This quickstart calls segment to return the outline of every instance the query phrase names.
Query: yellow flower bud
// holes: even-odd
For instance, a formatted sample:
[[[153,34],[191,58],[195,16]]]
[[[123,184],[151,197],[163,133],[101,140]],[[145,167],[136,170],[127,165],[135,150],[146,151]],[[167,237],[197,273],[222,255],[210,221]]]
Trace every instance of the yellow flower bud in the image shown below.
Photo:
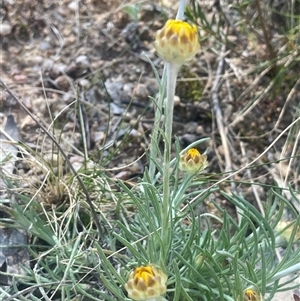
[[[167,275],[161,270],[153,265],[149,265],[147,266],[142,266],[138,267],[133,271],[129,275],[128,281],[125,285],[125,289],[127,290],[129,298],[136,300],[145,300],[153,298],[157,298],[166,292],[166,287]]]
[[[180,154],[179,168],[183,171],[187,172],[191,174],[195,174],[194,173],[203,171],[208,165],[207,158],[208,157],[204,154],[201,155],[199,151],[194,148],[192,148]]]
[[[177,63],[181,65],[191,60],[196,54],[199,51],[200,47],[197,35],[197,30],[196,26],[180,20],[171,20],[173,19],[167,21],[165,25],[162,29],[157,31],[156,35],[156,39],[154,45],[159,56],[168,62],[173,63]]]
[[[260,293],[252,289],[249,288],[244,291],[244,301],[263,301],[263,299]]]

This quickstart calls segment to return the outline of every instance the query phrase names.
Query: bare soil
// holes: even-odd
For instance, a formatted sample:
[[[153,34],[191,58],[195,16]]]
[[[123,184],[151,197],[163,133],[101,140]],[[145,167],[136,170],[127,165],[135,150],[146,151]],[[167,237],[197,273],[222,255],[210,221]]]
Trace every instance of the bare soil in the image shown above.
[[[124,1],[95,0],[75,1],[56,1],[4,0],[0,8],[1,24],[0,38],[1,56],[1,78],[39,120],[56,135],[77,170],[82,166],[86,150],[91,159],[107,169],[111,177],[132,181],[143,172],[146,162],[145,152],[149,145],[149,139],[154,117],[153,102],[149,96],[155,97],[158,90],[158,84],[149,59],[162,75],[163,62],[155,53],[153,44],[156,30],[160,29],[168,17],[176,15],[176,5],[161,7],[158,1],[141,2],[137,20],[133,20],[126,11]],[[229,29],[225,63],[221,74],[223,78],[218,88],[218,99],[229,146],[231,170],[236,170],[260,156],[269,146],[293,121],[292,117],[300,101],[299,86],[292,81],[283,80],[276,85],[272,84],[273,72],[255,73],[257,65],[266,55],[266,46],[257,39],[236,36],[233,30]],[[211,137],[210,142],[200,148],[202,152],[209,146],[208,156],[210,163],[206,173],[217,179],[227,168],[226,154],[217,123],[215,109],[212,103],[212,90],[218,65],[221,44],[212,37],[203,38],[206,34],[200,31],[203,41],[201,50],[194,61],[180,70],[176,93],[177,97],[174,115],[174,134],[184,148],[201,137]],[[290,172],[287,159],[279,164],[277,160],[291,156],[294,144],[288,142],[288,131],[256,162],[250,173],[244,171],[234,177],[238,184],[234,188],[228,184],[224,189],[243,193],[244,197],[257,206],[257,199],[252,186],[244,182],[252,180],[267,185],[255,187],[256,191],[262,200],[266,197],[269,185],[287,176],[292,185],[299,187],[299,159],[293,162],[294,172]],[[33,121],[6,92],[2,91],[0,101],[0,124],[4,125],[8,114],[12,113],[17,123],[21,142],[33,149],[42,156],[53,153],[53,144]],[[22,161],[18,172],[25,177],[32,176],[31,167]],[[212,1],[206,7],[208,15],[217,13]],[[220,204],[234,213],[235,208],[220,198]],[[263,91],[262,97],[254,103],[255,96]],[[292,79],[295,75],[292,70],[285,75]],[[278,38],[279,47],[282,41]]]

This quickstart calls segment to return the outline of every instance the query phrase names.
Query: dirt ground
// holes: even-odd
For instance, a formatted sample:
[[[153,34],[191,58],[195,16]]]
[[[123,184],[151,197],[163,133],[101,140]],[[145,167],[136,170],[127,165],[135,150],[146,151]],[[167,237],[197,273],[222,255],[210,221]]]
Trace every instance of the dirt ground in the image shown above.
[[[83,131],[86,136],[86,147],[90,154],[98,155],[103,148],[108,149],[117,141],[121,141],[125,134],[130,134],[123,151],[107,163],[105,167],[119,167],[134,161],[142,155],[147,147],[148,135],[153,123],[153,104],[149,97],[157,94],[158,84],[149,61],[162,73],[163,61],[156,56],[153,43],[156,30],[162,27],[168,15],[173,17],[176,13],[176,5],[169,8],[155,4],[141,3],[136,21],[126,11],[124,1],[62,1],[55,3],[48,1],[39,1],[37,5],[30,1],[4,1],[2,12],[1,43],[2,50],[1,61],[1,77],[31,111],[43,121],[46,126],[52,127],[79,150],[83,150],[82,139]],[[220,106],[228,137],[231,156],[231,168],[236,169],[261,154],[266,148],[291,121],[291,113],[299,101],[299,93],[294,93],[288,104],[284,92],[274,95],[266,96],[258,102],[248,114],[243,114],[245,107],[249,106],[250,98],[272,80],[267,73],[258,83],[249,72],[254,66],[255,62],[239,59],[233,49],[228,49],[223,75],[226,78],[218,91]],[[174,132],[183,147],[202,137],[211,137],[209,157],[211,168],[210,172],[220,172],[225,170],[224,148],[216,124],[216,116],[212,106],[211,93],[218,61],[218,54],[208,38],[203,44],[201,52],[191,64],[181,69],[176,92],[177,96],[174,117]],[[42,137],[32,119],[15,104],[6,93],[1,93],[1,121],[11,110],[15,115],[23,142],[35,144]],[[261,163],[278,159],[286,139],[286,134],[272,149],[261,158]],[[255,45],[240,45],[235,37],[231,35],[231,42],[236,44],[235,50],[243,50],[248,52],[248,56],[262,56],[263,49],[257,49]],[[263,181],[271,179],[268,168],[258,168],[252,172]],[[81,105],[85,129],[80,124],[76,105]],[[129,172],[142,172],[143,158],[141,163],[130,167]],[[282,161],[279,173],[287,166]],[[286,145],[287,151],[291,151],[292,145]],[[48,146],[42,145],[45,152]]]
[[[164,62],[155,54],[153,43],[156,31],[162,27],[166,19],[176,15],[176,5],[166,1],[162,7],[158,1],[140,1],[138,9],[129,11],[125,1],[94,0],[76,1],[57,1],[3,0],[1,6],[0,44],[1,48],[1,78],[35,116],[56,135],[77,170],[84,162],[84,153],[111,172],[111,176],[126,180],[133,180],[143,172],[146,161],[144,154],[149,145],[149,138],[154,116],[153,103],[149,96],[155,97],[158,90],[158,84],[150,60],[161,76]],[[270,72],[258,74],[254,71],[266,52],[265,45],[257,43],[247,37],[240,38],[229,30],[228,42],[232,46],[225,49],[226,58],[222,72],[223,79],[218,88],[217,95],[228,142],[229,152],[229,163],[218,125],[212,94],[222,46],[213,37],[203,39],[202,49],[194,61],[181,69],[177,85],[174,118],[174,136],[178,137],[182,148],[203,137],[212,138],[200,151],[209,147],[208,157],[210,164],[206,173],[217,175],[225,171],[238,169],[262,154],[255,167],[237,174],[234,179],[241,182],[234,187],[229,185],[223,189],[243,192],[245,198],[257,206],[257,194],[261,200],[267,196],[267,189],[260,186],[243,185],[243,180],[254,180],[266,185],[271,184],[286,177],[296,186],[300,184],[297,171],[291,173],[286,159],[278,164],[277,160],[291,156],[294,145],[288,142],[288,131],[267,151],[269,147],[292,121],[292,116],[299,103],[300,94],[298,85],[290,96],[293,87],[284,84],[275,90]],[[44,156],[52,153],[53,145],[43,134],[35,123],[5,91],[0,93],[0,125],[4,124],[9,113],[13,114],[17,123],[21,141]],[[22,163],[19,172],[25,177],[30,175],[30,167]],[[215,14],[214,1],[205,1],[208,14]],[[292,300],[290,291],[287,295],[278,295],[274,301]],[[267,92],[254,103],[255,95],[262,91]],[[221,200],[222,206],[234,212],[234,208]],[[297,169],[298,159],[293,166]],[[200,31],[202,38],[206,34]],[[292,71],[288,76],[294,77]]]

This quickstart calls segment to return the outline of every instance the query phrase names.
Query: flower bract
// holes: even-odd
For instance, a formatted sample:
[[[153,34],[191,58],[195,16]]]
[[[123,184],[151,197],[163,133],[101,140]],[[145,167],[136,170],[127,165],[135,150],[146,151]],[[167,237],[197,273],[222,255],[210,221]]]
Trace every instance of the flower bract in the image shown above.
[[[244,301],[263,301],[263,298],[262,298],[260,293],[259,292],[249,288],[244,291]]]
[[[166,290],[166,286],[167,276],[162,270],[153,265],[149,265],[143,266],[138,267],[130,273],[127,283],[125,284],[125,288],[127,291],[130,298],[134,300],[154,300],[155,298],[165,294]]]
[[[180,154],[179,167],[181,170],[187,172],[191,174],[202,171],[203,170],[208,166],[207,157],[205,154],[200,154],[200,153],[196,148],[192,148],[187,151],[185,151]]]
[[[177,63],[181,65],[185,63],[190,61],[196,54],[200,50],[200,45],[198,39],[196,26],[180,20],[175,20],[170,19],[166,23],[162,29],[157,31],[156,35],[156,39],[154,45],[159,56],[168,62],[173,63]]]

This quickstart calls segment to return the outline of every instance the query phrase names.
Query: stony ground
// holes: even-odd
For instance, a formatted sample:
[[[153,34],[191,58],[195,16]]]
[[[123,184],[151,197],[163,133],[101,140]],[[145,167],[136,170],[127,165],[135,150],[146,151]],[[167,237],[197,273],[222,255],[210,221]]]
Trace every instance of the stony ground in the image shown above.
[[[80,168],[86,154],[95,162],[110,170],[111,176],[132,181],[143,172],[146,160],[144,154],[149,144],[149,135],[153,122],[153,103],[148,96],[155,96],[159,87],[149,60],[161,75],[164,63],[155,54],[153,43],[156,30],[162,27],[168,16],[175,16],[176,8],[171,1],[162,6],[157,2],[141,1],[134,9],[125,5],[125,1],[94,0],[78,1],[49,1],[11,0],[2,2],[0,41],[2,50],[1,57],[1,78],[39,120],[57,136],[75,168]],[[299,86],[282,84],[279,90],[272,81],[272,69],[256,74],[257,63],[266,57],[266,46],[253,38],[236,35],[234,29],[228,28],[228,48],[222,52],[219,41],[201,30],[202,50],[191,64],[182,68],[179,75],[174,121],[174,132],[183,147],[202,137],[211,137],[210,142],[202,148],[210,147],[208,155],[210,163],[208,172],[218,178],[219,173],[230,170],[236,170],[260,156],[255,168],[237,174],[234,180],[241,181],[239,185],[224,188],[243,192],[244,196],[256,205],[266,196],[266,189],[242,184],[243,179],[254,180],[264,184],[274,184],[274,179],[285,186],[288,178],[294,185],[299,187],[299,158],[291,163],[296,172],[291,172],[290,161],[283,161],[278,165],[276,160],[289,157],[295,149],[293,140],[289,140],[287,132],[265,152],[270,145],[289,125],[300,98]],[[53,163],[53,145],[34,122],[6,92],[0,94],[0,124],[4,124],[9,113],[13,114],[18,126],[20,140],[46,158],[50,154]],[[19,173],[25,177],[32,176],[32,168],[22,161]],[[225,146],[219,127],[217,109],[220,110],[227,140]],[[207,1],[205,8],[210,16],[217,14],[213,2]],[[217,74],[220,53],[226,56],[221,74]],[[290,293],[273,300],[293,300]],[[215,91],[216,74],[223,78]],[[274,40],[280,48],[283,42],[280,36]],[[234,212],[234,208],[220,200],[223,206]],[[217,94],[217,106],[212,97]],[[261,98],[254,97],[263,91]],[[287,76],[294,77],[292,72]]]

